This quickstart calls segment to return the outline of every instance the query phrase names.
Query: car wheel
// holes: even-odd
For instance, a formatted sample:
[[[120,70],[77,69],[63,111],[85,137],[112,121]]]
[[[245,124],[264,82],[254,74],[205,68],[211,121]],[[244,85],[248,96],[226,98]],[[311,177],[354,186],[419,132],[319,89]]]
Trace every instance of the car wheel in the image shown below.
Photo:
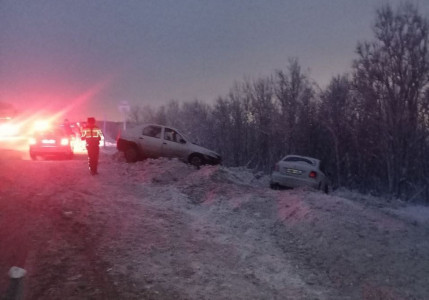
[[[33,153],[30,152],[30,157],[32,160],[36,160],[37,158],[37,156]]]
[[[190,164],[196,166],[198,168],[202,165],[204,164],[204,160],[202,156],[197,154],[195,154],[190,157],[189,162]]]
[[[138,159],[138,152],[136,147],[132,146],[130,146],[124,151],[124,155],[127,163],[133,163],[137,161]]]
[[[324,192],[325,194],[329,194],[330,190],[330,188],[329,184],[325,184],[324,188]]]
[[[270,184],[270,188],[274,190],[279,190],[280,186],[276,183],[271,182]]]

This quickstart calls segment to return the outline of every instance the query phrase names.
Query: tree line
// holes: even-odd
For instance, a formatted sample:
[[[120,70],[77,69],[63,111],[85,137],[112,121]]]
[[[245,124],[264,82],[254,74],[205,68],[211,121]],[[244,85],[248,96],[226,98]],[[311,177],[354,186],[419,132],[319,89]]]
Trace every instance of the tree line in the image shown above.
[[[324,161],[335,186],[342,186],[366,192],[402,197],[410,201],[421,199],[429,200],[429,54],[428,50],[429,24],[427,17],[420,15],[416,7],[406,2],[395,9],[386,4],[377,10],[373,26],[374,40],[358,42],[351,72],[346,74],[335,76],[324,90],[319,88],[302,69],[297,58],[289,59],[287,70],[279,70],[267,77],[235,83],[226,96],[219,97],[213,105],[196,100],[183,103],[173,100],[166,105],[155,108],[149,106],[135,107],[129,115],[129,121],[134,123],[153,122],[174,126],[196,139],[201,144],[216,150],[222,155],[224,164],[228,166],[241,166],[269,172],[277,161],[286,154],[297,154],[315,157]]]

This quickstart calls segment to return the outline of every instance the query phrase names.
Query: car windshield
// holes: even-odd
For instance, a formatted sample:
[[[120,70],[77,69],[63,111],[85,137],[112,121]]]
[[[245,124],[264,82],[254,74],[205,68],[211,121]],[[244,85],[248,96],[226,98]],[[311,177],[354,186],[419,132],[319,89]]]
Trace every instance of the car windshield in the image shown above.
[[[184,140],[190,142],[194,144],[196,144],[195,142],[182,132],[181,132],[177,130],[177,132],[181,135]]]

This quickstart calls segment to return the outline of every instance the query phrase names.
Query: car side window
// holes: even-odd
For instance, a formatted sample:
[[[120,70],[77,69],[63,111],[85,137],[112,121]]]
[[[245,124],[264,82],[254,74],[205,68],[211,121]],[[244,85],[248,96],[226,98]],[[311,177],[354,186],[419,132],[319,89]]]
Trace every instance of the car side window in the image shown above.
[[[152,126],[152,125],[144,128],[142,134],[143,135],[156,138],[160,138],[161,136],[161,134],[162,128],[158,126]]]

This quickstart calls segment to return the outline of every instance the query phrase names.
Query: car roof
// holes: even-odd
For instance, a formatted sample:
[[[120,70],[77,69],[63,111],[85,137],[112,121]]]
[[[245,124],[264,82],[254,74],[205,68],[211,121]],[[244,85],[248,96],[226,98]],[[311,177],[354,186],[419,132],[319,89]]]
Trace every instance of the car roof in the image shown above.
[[[42,130],[35,131],[34,134],[38,135],[51,134],[55,133],[56,134],[60,133],[61,134],[65,134],[67,133],[65,129],[62,127],[61,127],[57,126],[59,127],[54,127]]]
[[[181,132],[182,131],[172,126],[167,125],[163,125],[154,123],[143,123],[145,124],[140,124],[132,128],[139,128],[139,129],[149,126],[156,126],[165,128],[169,128],[174,130],[183,135],[185,135]],[[130,130],[132,129],[131,127]]]
[[[171,126],[158,124],[154,123],[143,123],[145,124],[141,124],[140,127],[153,126],[163,127],[167,127],[170,128],[175,129],[175,128]]]

